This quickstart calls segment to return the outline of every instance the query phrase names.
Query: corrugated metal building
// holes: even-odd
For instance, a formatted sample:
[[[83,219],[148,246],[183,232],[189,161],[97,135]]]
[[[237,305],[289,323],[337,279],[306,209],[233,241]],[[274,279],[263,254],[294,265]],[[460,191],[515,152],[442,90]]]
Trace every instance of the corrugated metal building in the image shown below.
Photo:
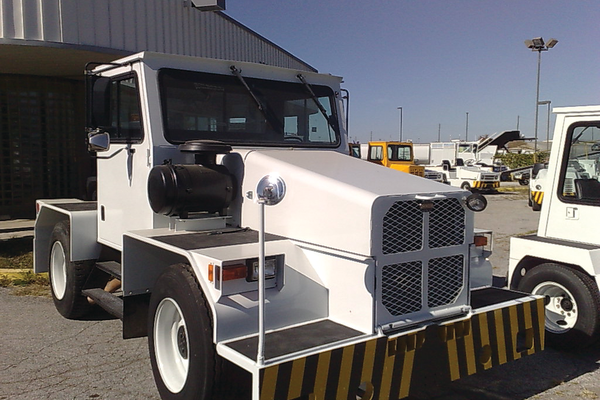
[[[199,1],[187,0],[0,0],[0,218],[33,217],[35,198],[80,197],[85,194],[85,181],[92,173],[92,161],[85,149],[83,72],[85,64],[90,61],[107,62],[124,55],[146,50],[177,54],[254,62],[297,69],[315,71],[311,66],[221,12],[203,12],[194,7]],[[222,4],[225,0],[214,0],[215,4]]]

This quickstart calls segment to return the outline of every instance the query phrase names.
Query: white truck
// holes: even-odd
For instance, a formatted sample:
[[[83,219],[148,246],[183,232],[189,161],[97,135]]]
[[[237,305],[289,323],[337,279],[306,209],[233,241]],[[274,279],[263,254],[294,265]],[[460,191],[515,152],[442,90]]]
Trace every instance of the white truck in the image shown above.
[[[418,151],[419,157],[428,157],[426,158],[418,158],[418,164],[427,163],[426,167],[428,170],[443,174],[443,181],[453,186],[468,190],[496,190],[500,185],[500,174],[474,164],[473,158],[476,154],[476,146],[472,143],[468,143],[456,141],[450,142],[435,142],[429,144],[429,150],[426,155],[422,145]],[[467,157],[474,165],[467,165],[463,157]]]
[[[38,200],[34,242],[35,272],[49,271],[53,298],[58,311],[66,318],[81,318],[98,305],[122,319],[124,338],[148,336],[151,365],[161,399],[236,399],[240,390],[256,399],[386,399],[407,397],[411,388],[433,379],[451,381],[543,350],[543,302],[539,297],[491,287],[491,269],[485,259],[489,252],[489,234],[474,234],[474,211],[484,208],[483,196],[348,157],[347,133],[342,115],[339,77],[255,64],[150,53],[139,53],[87,71],[88,146],[97,155],[98,201],[64,199]],[[115,279],[123,286],[113,293]]]
[[[546,336],[548,343],[560,348],[574,348],[586,346],[597,338],[600,327],[600,237],[596,225],[600,217],[600,150],[593,147],[600,139],[600,106],[554,108],[556,121],[552,147],[547,169],[543,178],[539,172],[538,177],[543,179],[541,211],[537,234],[511,238],[508,278],[510,288],[544,296],[546,306]]]

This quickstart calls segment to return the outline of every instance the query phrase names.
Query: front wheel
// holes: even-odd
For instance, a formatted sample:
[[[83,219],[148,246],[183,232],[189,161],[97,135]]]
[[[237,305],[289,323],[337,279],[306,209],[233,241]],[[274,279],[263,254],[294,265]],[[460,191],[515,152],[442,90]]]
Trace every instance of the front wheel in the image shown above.
[[[471,191],[472,189],[471,185],[467,182],[466,181],[462,183],[460,187],[465,190]]]
[[[56,308],[63,317],[71,319],[77,319],[82,317],[89,312],[91,307],[86,298],[82,296],[81,291],[89,275],[92,268],[92,261],[80,261],[76,262],[70,261],[70,223],[66,220],[60,222],[55,225],[51,234],[49,258],[49,276],[52,296]]]
[[[547,263],[534,268],[526,273],[519,283],[518,290],[538,295],[545,296],[545,315],[546,341],[550,346],[560,349],[571,349],[582,348],[594,342],[600,327],[600,294],[594,281],[586,274],[559,264]]]
[[[148,318],[148,332],[150,357],[155,381],[162,399],[217,399],[217,387],[220,386],[222,361],[217,354],[212,339],[213,332],[210,314],[205,299],[190,267],[184,264],[169,266],[158,278],[151,297]]]

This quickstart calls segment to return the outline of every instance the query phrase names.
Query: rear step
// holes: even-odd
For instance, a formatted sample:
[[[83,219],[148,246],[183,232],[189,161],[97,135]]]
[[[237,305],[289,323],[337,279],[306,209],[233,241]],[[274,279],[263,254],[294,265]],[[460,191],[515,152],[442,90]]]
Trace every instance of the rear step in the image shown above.
[[[115,294],[107,292],[100,288],[93,288],[91,289],[86,289],[82,290],[82,295],[89,297],[95,301],[95,303],[108,312],[112,315],[122,320],[123,318],[123,299]]]
[[[114,261],[107,261],[103,262],[97,262],[95,267],[107,273],[120,280],[121,278],[121,266],[118,262]]]
[[[96,304],[112,315],[122,320],[124,315],[123,308],[123,297],[116,294],[105,291],[104,289],[95,287],[82,290],[82,295],[93,299]],[[95,265],[96,271],[100,270],[114,278],[121,280],[121,264],[115,261],[105,261],[103,262],[97,262]],[[89,279],[88,282],[89,286],[95,286],[99,284],[98,279]],[[94,285],[92,282],[98,282]],[[98,275],[93,273],[92,273],[92,275]]]

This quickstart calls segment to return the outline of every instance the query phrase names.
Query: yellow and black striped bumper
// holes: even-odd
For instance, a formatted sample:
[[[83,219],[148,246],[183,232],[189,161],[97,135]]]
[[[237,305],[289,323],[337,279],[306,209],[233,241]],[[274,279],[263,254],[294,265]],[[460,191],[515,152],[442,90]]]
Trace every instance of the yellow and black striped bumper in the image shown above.
[[[531,198],[534,203],[541,205],[543,200],[544,192],[542,191],[532,191],[531,194]]]
[[[476,189],[496,189],[500,187],[500,182],[498,181],[492,182],[478,181],[474,181],[472,187]]]
[[[418,387],[434,379],[438,384],[441,380],[452,381],[543,350],[544,344],[544,307],[542,299],[526,298],[517,304],[482,312],[476,312],[468,319],[436,325],[431,325],[419,331],[393,337],[378,337],[355,344],[267,367],[260,371],[260,400],[289,400],[305,396],[315,400],[332,400],[360,398],[378,400],[397,399],[407,397],[412,386]]]

